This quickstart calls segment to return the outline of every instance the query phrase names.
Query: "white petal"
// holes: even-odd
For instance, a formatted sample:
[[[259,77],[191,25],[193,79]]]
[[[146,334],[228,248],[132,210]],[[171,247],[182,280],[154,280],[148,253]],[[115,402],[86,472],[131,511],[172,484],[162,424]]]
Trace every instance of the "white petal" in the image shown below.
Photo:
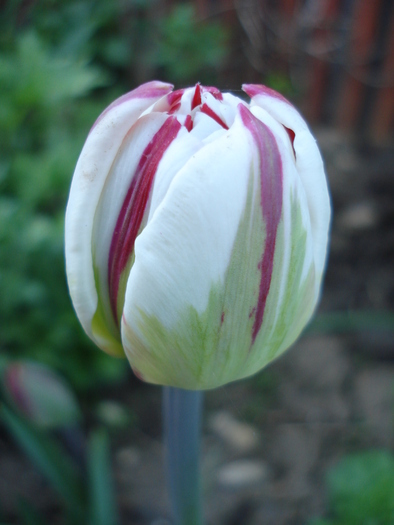
[[[294,147],[296,154],[296,166],[306,193],[311,222],[313,241],[313,249],[316,268],[318,275],[322,273],[325,265],[330,217],[330,201],[322,157],[315,140],[303,118],[291,104],[279,98],[263,94],[254,96],[250,106],[257,105],[263,108],[279,122],[295,132]]]
[[[86,141],[78,161],[74,174],[66,213],[65,236],[65,247],[67,274],[70,293],[77,315],[85,331],[92,337],[91,322],[97,306],[97,295],[95,286],[92,255],[92,234],[94,218],[97,205],[111,167],[125,136],[143,111],[153,103],[171,90],[171,85],[156,82],[152,82],[138,88],[134,91],[122,97],[103,112],[93,127]]]
[[[251,113],[270,128],[276,138],[280,140],[289,152],[293,158],[293,164],[294,162],[294,155],[290,138],[283,125],[281,124],[274,118],[264,109],[259,106],[254,105],[250,109]]]
[[[201,140],[203,140],[208,137],[212,134],[219,130],[224,128],[209,116],[198,111],[195,114],[193,122],[193,127],[190,133],[195,137]]]
[[[223,93],[223,102],[225,105],[231,107],[234,112],[234,116],[237,112],[237,108],[240,103],[241,103],[248,107],[248,104],[238,97],[233,95],[230,93]]]
[[[148,218],[149,223],[154,213],[164,198],[174,177],[194,154],[203,147],[203,143],[186,130],[186,128],[181,128],[180,132],[164,154],[159,164],[154,180]]]
[[[213,284],[223,282],[246,199],[252,154],[251,142],[241,123],[237,123],[221,138],[199,150],[180,171],[174,179],[165,198],[142,233],[135,242],[135,261],[130,274],[126,292],[124,312],[124,321],[137,331],[141,318],[141,312],[154,316],[169,329],[175,325],[181,312],[192,306],[201,314],[208,304],[210,290]],[[126,351],[133,352],[126,338],[123,342]]]
[[[112,239],[118,218],[125,198],[134,176],[144,150],[167,119],[168,115],[157,113],[150,113],[138,119],[126,136],[119,149],[108,174],[96,209],[92,234],[91,249],[94,264],[98,271],[98,276],[102,301],[107,324],[112,327],[112,331],[118,332],[117,326],[115,325],[109,299],[108,278],[108,258]]]
[[[326,258],[331,210],[330,201],[323,163],[318,147],[314,138],[308,130],[303,130],[295,134],[294,145],[296,153],[296,163],[297,169],[306,193],[311,221],[311,228],[313,239],[313,249],[317,274],[321,275],[324,269]]]
[[[226,102],[217,100],[210,92],[206,92],[201,94],[202,103],[208,105],[218,116],[227,126],[228,128],[232,126],[237,112],[237,105],[233,104],[232,99],[230,104]],[[238,103],[242,102],[238,98]]]

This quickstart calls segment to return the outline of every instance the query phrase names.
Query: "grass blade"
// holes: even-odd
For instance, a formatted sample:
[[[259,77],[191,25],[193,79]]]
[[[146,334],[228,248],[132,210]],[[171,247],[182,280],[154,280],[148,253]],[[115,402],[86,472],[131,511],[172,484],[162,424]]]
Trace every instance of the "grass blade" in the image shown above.
[[[83,517],[84,501],[84,493],[82,479],[80,475],[70,459],[56,442],[43,432],[38,430],[32,426],[15,414],[4,405],[0,406],[0,416],[9,431],[24,451],[32,461],[39,469],[54,489],[56,490],[63,500],[71,517],[72,516],[75,523],[80,522],[84,523]]]

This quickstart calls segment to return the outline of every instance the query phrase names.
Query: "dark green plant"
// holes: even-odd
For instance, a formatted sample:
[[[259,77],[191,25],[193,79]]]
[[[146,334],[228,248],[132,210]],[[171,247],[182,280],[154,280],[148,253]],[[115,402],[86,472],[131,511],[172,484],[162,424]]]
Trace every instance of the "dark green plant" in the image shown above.
[[[169,16],[160,20],[158,28],[158,38],[150,58],[153,64],[163,68],[165,79],[175,83],[194,83],[198,80],[204,83],[216,83],[216,71],[223,64],[226,54],[227,33],[222,25],[214,22],[204,23],[198,21],[193,4],[184,4],[176,7]]]
[[[90,124],[101,109],[101,103],[88,102],[82,98],[94,88],[102,86],[107,77],[101,70],[78,58],[61,55],[51,50],[33,30],[20,35],[14,47],[0,57],[0,90],[3,102],[0,111],[1,154],[0,175],[0,351],[5,355],[15,356],[29,355],[65,371],[77,386],[87,386],[91,379],[109,378],[119,371],[119,362],[104,358],[94,350],[78,326],[69,301],[64,273],[63,235],[64,211],[69,183],[80,148]],[[66,351],[68,359],[61,357]]]
[[[388,525],[394,523],[394,456],[391,452],[383,450],[371,450],[361,453],[348,455],[340,463],[330,470],[327,476],[327,484],[330,514],[332,515],[332,519],[317,519],[310,521],[308,525]]]

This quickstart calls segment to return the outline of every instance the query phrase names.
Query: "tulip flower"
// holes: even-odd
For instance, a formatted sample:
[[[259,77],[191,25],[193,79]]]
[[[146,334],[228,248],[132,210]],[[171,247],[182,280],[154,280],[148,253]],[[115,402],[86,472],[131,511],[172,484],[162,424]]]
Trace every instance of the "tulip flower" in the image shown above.
[[[212,87],[197,86],[173,91],[171,85],[155,81],[143,85],[116,100],[98,118],[88,136],[75,170],[66,214],[66,260],[69,289],[76,312],[85,331],[100,348],[112,355],[126,355],[135,373],[147,382],[193,390],[213,388],[254,374],[285,351],[296,339],[311,317],[318,301],[325,264],[330,214],[329,197],[322,159],[314,138],[297,110],[281,95],[263,85],[244,85],[243,90],[251,102]]]

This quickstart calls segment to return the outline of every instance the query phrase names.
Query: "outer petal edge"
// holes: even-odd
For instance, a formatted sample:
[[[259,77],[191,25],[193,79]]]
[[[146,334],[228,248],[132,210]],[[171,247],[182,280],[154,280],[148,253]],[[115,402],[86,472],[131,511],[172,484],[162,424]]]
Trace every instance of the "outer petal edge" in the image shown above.
[[[97,120],[92,129],[86,141],[77,163],[73,178],[66,212],[65,235],[65,246],[66,266],[69,289],[73,304],[78,317],[86,333],[104,350],[115,355],[123,354],[121,345],[104,345],[101,338],[95,339],[92,327],[92,319],[97,307],[97,294],[95,284],[91,245],[94,216],[107,175],[125,136],[144,110],[171,91],[172,85],[156,82],[150,82],[121,97],[105,110]]]

